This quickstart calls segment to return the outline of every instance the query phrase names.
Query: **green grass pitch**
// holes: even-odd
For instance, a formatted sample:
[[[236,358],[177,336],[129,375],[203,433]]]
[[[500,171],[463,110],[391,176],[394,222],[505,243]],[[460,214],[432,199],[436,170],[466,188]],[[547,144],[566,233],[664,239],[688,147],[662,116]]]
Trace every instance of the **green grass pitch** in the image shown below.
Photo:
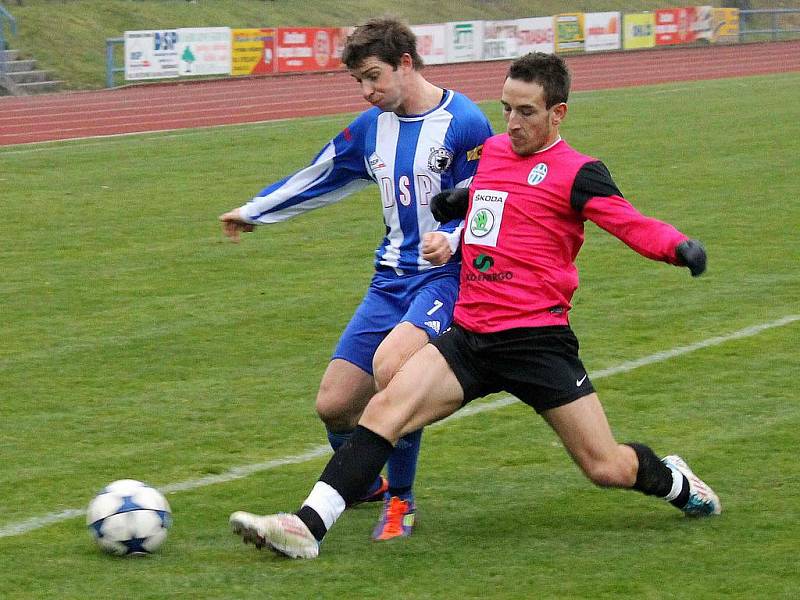
[[[334,344],[370,280],[373,250],[383,233],[375,189],[283,224],[259,229],[236,246],[223,240],[215,217],[305,162],[351,118],[346,116],[0,148],[0,313],[0,531],[86,505],[97,490],[115,478],[137,478],[161,487],[229,473],[230,469],[300,455],[326,442],[312,405],[318,383]],[[293,562],[244,546],[228,532],[227,517],[232,510],[295,510],[326,462],[324,456],[170,494],[175,526],[160,553],[140,560],[121,560],[99,554],[78,516],[0,538],[0,597],[12,599],[169,598],[792,598],[800,588],[796,552],[800,548],[797,374],[800,319],[598,379],[596,384],[618,439],[648,442],[660,454],[679,452],[719,493],[725,510],[720,518],[692,522],[664,503],[629,492],[595,489],[582,477],[541,419],[519,403],[445,423],[426,432],[417,485],[420,524],[412,539],[379,545],[368,541],[377,506],[349,510],[327,538],[317,561]],[[637,207],[706,242],[710,261],[707,275],[694,281],[686,270],[646,261],[591,224],[579,264],[583,276],[572,318],[591,375],[646,356],[800,315],[797,166],[800,149],[800,73],[573,94],[563,135],[574,147],[604,159],[623,192]],[[502,130],[498,103],[482,105],[498,130]]]

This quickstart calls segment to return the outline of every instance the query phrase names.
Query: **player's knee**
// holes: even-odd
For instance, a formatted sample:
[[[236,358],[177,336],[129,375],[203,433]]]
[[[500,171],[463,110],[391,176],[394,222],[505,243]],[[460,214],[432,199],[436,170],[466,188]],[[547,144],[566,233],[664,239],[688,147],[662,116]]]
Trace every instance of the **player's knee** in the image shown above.
[[[325,393],[325,390],[321,388],[317,396],[315,406],[316,411],[319,417],[330,431],[338,431],[352,429],[357,421],[358,416],[347,409],[345,404],[334,394]]]

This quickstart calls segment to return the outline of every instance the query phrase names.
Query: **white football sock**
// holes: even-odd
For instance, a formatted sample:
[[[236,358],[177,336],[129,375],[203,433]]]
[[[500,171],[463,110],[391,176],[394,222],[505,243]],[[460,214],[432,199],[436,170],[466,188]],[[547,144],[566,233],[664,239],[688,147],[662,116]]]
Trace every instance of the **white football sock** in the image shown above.
[[[346,506],[345,502],[341,495],[330,485],[318,480],[302,506],[307,506],[314,510],[321,518],[328,531],[344,511]]]

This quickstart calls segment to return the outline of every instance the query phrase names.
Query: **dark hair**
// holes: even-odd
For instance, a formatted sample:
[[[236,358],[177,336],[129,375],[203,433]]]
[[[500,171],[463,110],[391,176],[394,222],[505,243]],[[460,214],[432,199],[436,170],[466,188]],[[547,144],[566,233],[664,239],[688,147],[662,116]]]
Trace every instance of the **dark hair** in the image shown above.
[[[367,57],[374,57],[397,68],[400,64],[401,58],[404,53],[408,53],[412,59],[414,68],[418,70],[423,68],[424,64],[417,51],[416,44],[416,36],[407,24],[393,17],[372,18],[364,24],[356,28],[352,34],[347,38],[342,55],[342,62],[350,69],[357,68]]]
[[[566,103],[568,99],[571,81],[570,73],[563,59],[558,55],[538,52],[532,52],[518,58],[511,63],[507,74],[507,78],[525,81],[529,83],[534,82],[542,86],[547,109],[559,103]]]

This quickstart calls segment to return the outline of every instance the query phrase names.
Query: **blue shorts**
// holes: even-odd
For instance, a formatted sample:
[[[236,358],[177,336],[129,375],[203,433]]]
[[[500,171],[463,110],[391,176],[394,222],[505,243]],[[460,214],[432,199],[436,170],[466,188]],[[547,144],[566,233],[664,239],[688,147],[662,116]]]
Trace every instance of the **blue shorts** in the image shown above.
[[[443,267],[406,275],[398,275],[391,269],[381,269],[376,272],[365,296],[340,338],[332,357],[342,359],[352,363],[371,375],[373,371],[372,364],[373,357],[378,347],[395,326],[402,322],[408,322],[426,332],[431,340],[450,327],[459,284],[459,266],[449,264]]]

